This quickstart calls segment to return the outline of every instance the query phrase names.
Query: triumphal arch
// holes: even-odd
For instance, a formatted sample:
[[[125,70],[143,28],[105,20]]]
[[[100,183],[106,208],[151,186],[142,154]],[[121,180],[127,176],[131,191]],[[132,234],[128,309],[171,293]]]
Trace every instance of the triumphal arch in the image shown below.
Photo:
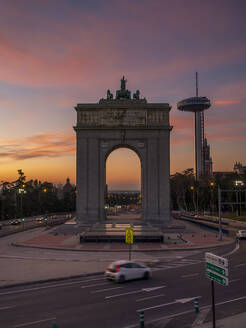
[[[139,89],[131,96],[131,92],[126,89],[126,81],[124,76],[121,80],[121,89],[116,91],[116,97],[108,89],[106,99],[102,99],[97,103],[88,103],[78,104],[75,108],[77,112],[77,124],[74,128],[76,132],[77,142],[77,221],[82,223],[84,221],[94,223],[98,221],[102,222],[106,219],[104,208],[105,204],[106,160],[110,153],[117,148],[129,148],[137,153],[140,159],[141,169],[142,220],[146,222],[168,222],[170,214],[170,200],[169,183],[170,161],[169,151],[170,147],[170,132],[172,128],[169,123],[169,113],[171,108],[168,103],[148,103],[146,99],[141,99]]]

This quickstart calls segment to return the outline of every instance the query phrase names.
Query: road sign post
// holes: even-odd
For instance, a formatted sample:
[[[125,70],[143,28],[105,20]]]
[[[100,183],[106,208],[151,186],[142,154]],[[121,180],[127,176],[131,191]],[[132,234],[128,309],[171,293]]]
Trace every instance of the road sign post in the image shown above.
[[[133,229],[129,228],[126,228],[125,233],[125,243],[129,244],[129,260],[131,260],[131,246],[133,243]]]
[[[207,252],[205,253],[206,271],[206,275],[211,281],[211,290],[212,302],[213,324],[213,328],[215,328],[216,327],[215,322],[215,305],[214,286],[214,281],[224,286],[228,286],[229,282],[228,275],[229,275],[228,268],[228,260],[225,258],[216,255],[212,253]]]

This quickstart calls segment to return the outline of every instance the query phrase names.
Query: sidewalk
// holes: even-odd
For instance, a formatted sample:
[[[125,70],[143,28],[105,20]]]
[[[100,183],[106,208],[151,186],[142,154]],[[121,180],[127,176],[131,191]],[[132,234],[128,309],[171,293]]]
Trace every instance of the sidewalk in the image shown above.
[[[242,313],[222,319],[216,321],[216,328],[233,328],[231,327],[240,328],[245,328],[246,324],[246,312],[244,312]],[[212,328],[213,326],[212,322],[210,322],[200,325],[198,325],[191,328]]]

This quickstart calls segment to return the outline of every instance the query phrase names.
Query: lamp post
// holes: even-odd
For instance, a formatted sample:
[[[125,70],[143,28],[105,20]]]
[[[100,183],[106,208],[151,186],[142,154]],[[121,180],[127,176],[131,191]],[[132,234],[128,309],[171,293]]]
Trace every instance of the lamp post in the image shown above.
[[[38,196],[39,210],[39,214],[41,214],[41,193],[47,193],[47,188],[40,188],[42,189],[38,189]]]
[[[197,214],[197,208],[196,207],[194,194],[195,188],[192,184],[190,187],[190,189],[192,192],[192,196],[194,209]]]
[[[222,241],[222,235],[221,220],[221,191],[219,186],[218,189],[218,202],[219,218],[219,241]]]
[[[235,182],[236,190],[236,195],[237,211],[237,216],[241,215],[241,191],[243,190],[239,189],[239,188],[244,186],[244,182],[240,180],[236,180]],[[239,195],[239,200],[238,197],[238,193]]]
[[[214,208],[214,183],[212,180],[210,183],[211,197],[211,213],[213,216]]]
[[[23,194],[27,193],[26,192],[25,188],[26,186],[27,185],[23,184],[22,183],[21,188],[18,189],[18,193],[20,194],[20,215],[22,218],[23,214]]]

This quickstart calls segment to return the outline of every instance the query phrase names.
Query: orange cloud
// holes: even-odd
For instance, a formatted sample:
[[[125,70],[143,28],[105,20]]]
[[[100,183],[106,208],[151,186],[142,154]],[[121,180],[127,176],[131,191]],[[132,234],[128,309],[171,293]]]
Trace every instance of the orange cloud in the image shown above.
[[[227,106],[235,104],[240,103],[240,100],[216,100],[218,101],[214,101],[215,106],[216,105]]]
[[[75,152],[75,135],[68,134],[62,133],[52,133],[48,134],[40,133],[39,134],[21,139],[17,140],[9,139],[4,139],[0,141],[2,152],[0,152],[0,159],[7,158],[11,159],[20,160],[35,158],[40,157],[60,157],[66,155],[73,155]]]

